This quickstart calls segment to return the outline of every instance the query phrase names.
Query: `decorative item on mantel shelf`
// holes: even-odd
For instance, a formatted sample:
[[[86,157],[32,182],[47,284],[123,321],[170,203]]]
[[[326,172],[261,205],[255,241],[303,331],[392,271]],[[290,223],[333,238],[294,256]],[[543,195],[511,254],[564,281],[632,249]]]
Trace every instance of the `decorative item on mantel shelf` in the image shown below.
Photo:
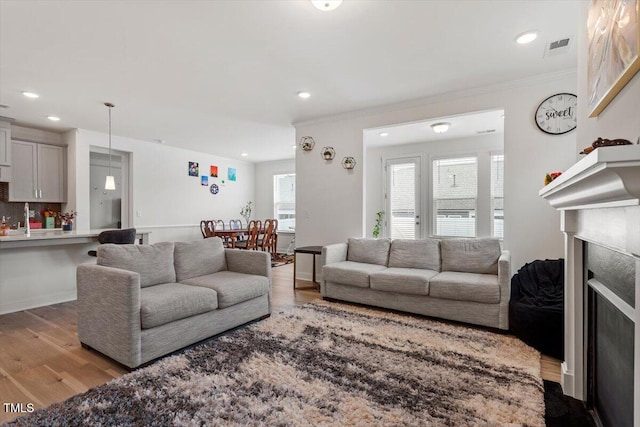
[[[558,172],[554,172],[546,174],[544,180],[544,185],[546,186],[562,174],[562,172],[560,171]]]
[[[303,151],[310,151],[314,148],[315,144],[315,143],[314,139],[310,136],[302,136],[299,142],[299,145]]]
[[[73,222],[78,213],[77,211],[69,211],[71,212],[66,212],[63,214],[61,214],[62,223],[62,227],[63,231],[71,231],[73,228]]]
[[[611,140],[598,137],[591,145],[583,149],[579,154],[589,154],[597,148],[604,147],[626,145],[632,145],[632,142],[625,139],[615,139]],[[640,143],[640,139],[639,137],[638,143]]]
[[[252,201],[248,201],[245,206],[241,209],[240,214],[245,220],[246,224],[248,224],[251,216],[252,210]]]
[[[344,169],[348,169],[349,170],[354,169],[354,168],[356,164],[356,159],[355,161],[354,157],[344,157],[342,161],[342,165]]]

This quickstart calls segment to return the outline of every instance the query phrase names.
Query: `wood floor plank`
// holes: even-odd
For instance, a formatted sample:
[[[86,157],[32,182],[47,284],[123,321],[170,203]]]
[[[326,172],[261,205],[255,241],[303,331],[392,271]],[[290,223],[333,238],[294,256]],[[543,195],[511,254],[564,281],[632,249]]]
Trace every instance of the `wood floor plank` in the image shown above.
[[[4,402],[28,404],[33,403],[36,408],[54,403],[128,373],[122,366],[92,350],[82,348],[77,338],[77,304],[73,301],[4,315],[0,315],[0,396]],[[297,280],[295,292],[292,285],[293,265],[289,264],[272,268],[272,308],[275,313],[320,299],[320,292],[310,281]],[[543,378],[553,381],[560,381],[560,361],[544,356],[541,361]],[[6,412],[0,407],[0,424],[22,414]]]

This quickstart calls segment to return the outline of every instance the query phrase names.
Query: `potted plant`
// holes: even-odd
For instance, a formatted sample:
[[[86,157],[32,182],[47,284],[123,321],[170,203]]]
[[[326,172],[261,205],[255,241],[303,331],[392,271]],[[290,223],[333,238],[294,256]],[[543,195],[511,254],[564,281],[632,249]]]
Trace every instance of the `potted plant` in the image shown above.
[[[62,226],[63,231],[71,231],[73,228],[73,222],[75,218],[78,214],[78,212],[72,210],[72,211],[61,214]]]
[[[373,229],[373,233],[372,233],[374,238],[378,238],[382,229],[382,223],[384,215],[384,211],[380,211],[376,213],[376,222]]]
[[[245,206],[241,209],[240,214],[245,220],[246,224],[248,225],[252,211],[252,201],[248,201]]]

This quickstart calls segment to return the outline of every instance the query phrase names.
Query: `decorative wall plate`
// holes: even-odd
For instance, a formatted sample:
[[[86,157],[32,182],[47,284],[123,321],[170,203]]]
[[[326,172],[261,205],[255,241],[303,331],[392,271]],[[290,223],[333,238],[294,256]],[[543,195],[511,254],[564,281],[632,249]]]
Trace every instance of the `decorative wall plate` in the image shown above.
[[[211,194],[218,194],[219,190],[219,186],[218,185],[214,183],[215,184],[211,184],[210,189]]]

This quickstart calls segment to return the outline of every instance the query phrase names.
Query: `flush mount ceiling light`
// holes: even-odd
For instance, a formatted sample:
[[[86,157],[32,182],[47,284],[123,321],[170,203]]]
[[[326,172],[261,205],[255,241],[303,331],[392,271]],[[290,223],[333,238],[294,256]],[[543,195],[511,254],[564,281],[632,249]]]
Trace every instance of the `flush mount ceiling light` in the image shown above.
[[[378,134],[380,135],[378,136],[385,137],[386,137],[390,134],[387,132],[382,132]]]
[[[242,151],[241,156],[244,157],[248,156],[248,153],[247,152],[243,152]]]
[[[39,95],[35,93],[26,91],[23,91],[22,94],[26,97],[34,99],[39,98]]]
[[[311,0],[311,3],[317,8],[323,11],[330,11],[335,9],[341,5],[342,1],[343,0]]]
[[[112,137],[111,128],[111,110],[114,106],[114,104],[107,102],[103,104],[108,107],[109,115],[109,137],[108,141],[109,145],[109,171],[105,181],[105,190],[115,190],[115,180],[112,174],[111,169],[111,141]]]
[[[312,95],[308,92],[302,91],[297,93],[298,96],[303,99],[307,99]]]
[[[537,31],[527,31],[516,36],[515,41],[519,44],[525,44],[529,43],[533,41],[537,38],[538,34]]]
[[[55,122],[60,121],[60,118],[56,116],[47,116],[47,119],[51,120],[49,121],[53,121]]]
[[[446,122],[439,122],[441,123],[436,123],[431,125],[431,127],[435,133],[441,134],[447,132],[451,125],[450,123]]]

